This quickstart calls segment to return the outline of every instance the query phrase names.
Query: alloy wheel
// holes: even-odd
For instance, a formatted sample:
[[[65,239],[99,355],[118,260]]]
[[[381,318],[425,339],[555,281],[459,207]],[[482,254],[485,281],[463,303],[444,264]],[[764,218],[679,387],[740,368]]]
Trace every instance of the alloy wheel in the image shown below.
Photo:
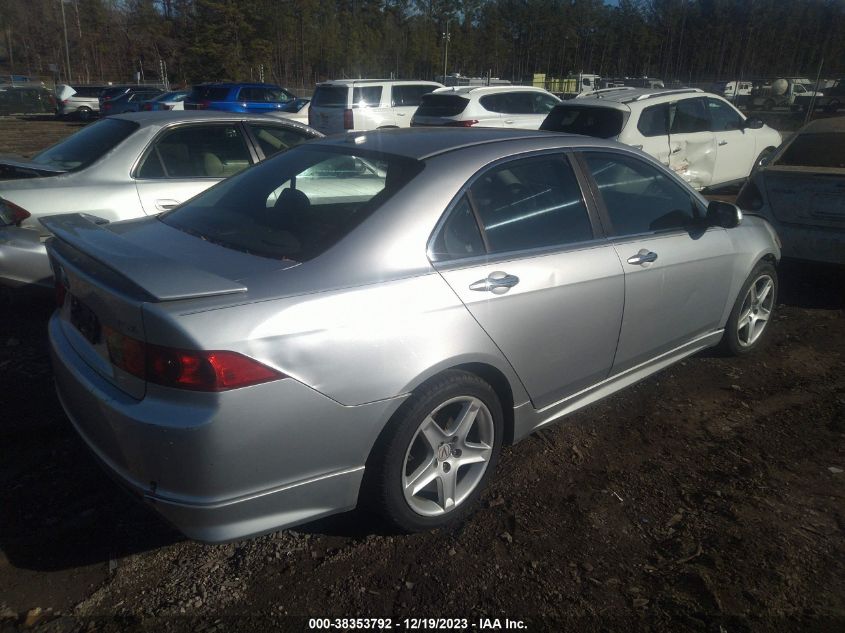
[[[460,396],[443,402],[427,415],[416,430],[405,454],[402,473],[402,488],[405,500],[413,511],[424,516],[438,516],[452,511],[467,499],[477,487],[488,467],[493,453],[495,430],[492,414],[488,408],[478,397]]]
[[[750,286],[742,304],[737,321],[737,338],[741,347],[750,347],[759,339],[766,327],[771,316],[774,302],[774,281],[767,273],[756,278]]]

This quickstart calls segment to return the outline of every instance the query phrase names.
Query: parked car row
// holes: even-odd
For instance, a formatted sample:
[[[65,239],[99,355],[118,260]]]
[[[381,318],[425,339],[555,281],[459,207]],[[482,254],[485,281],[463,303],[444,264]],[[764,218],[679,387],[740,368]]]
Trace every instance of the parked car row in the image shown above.
[[[297,108],[294,97],[256,85],[211,84],[195,87],[184,100],[185,112],[156,111],[108,116],[28,160],[0,161],[0,275],[5,284],[52,284],[58,305],[48,331],[59,399],[80,436],[111,473],[191,538],[213,542],[249,537],[364,505],[402,531],[426,530],[452,524],[470,513],[494,471],[502,447],[710,346],[741,356],[765,342],[777,300],[780,241],[772,223],[757,213],[772,205],[778,220],[792,222],[773,199],[768,179],[817,153],[811,135],[840,129],[808,130],[767,160],[756,158],[777,139],[718,99],[699,91],[616,91],[562,103],[544,91],[519,87],[438,88],[425,82],[347,81],[321,83],[308,107],[310,119],[340,132],[355,124],[377,128],[330,135],[277,114]],[[705,200],[696,189],[731,179],[710,164],[726,154],[735,145],[761,162],[754,179],[742,192],[752,215],[727,202]],[[811,217],[836,223],[838,211],[826,208]],[[512,129],[523,114],[526,125],[577,130]],[[251,109],[253,102],[274,115],[213,110]],[[842,154],[829,149],[830,161],[845,168]],[[687,166],[672,162],[683,150]]]

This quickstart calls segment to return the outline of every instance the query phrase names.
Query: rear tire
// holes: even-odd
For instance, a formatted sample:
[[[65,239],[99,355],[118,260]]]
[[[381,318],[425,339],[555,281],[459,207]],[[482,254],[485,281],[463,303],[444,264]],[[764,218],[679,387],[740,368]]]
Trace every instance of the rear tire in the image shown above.
[[[77,109],[76,114],[77,118],[82,121],[89,121],[92,117],[92,109],[85,107],[81,107]]]
[[[449,370],[422,386],[404,403],[379,440],[368,465],[368,498],[362,500],[394,527],[406,532],[418,532],[453,524],[465,518],[473,509],[496,465],[501,447],[504,429],[501,405],[492,387],[476,375],[456,370]]]
[[[767,338],[777,299],[778,281],[776,269],[771,263],[763,261],[757,264],[742,287],[728,319],[720,346],[723,352],[733,355],[741,355],[749,353],[761,346]]]

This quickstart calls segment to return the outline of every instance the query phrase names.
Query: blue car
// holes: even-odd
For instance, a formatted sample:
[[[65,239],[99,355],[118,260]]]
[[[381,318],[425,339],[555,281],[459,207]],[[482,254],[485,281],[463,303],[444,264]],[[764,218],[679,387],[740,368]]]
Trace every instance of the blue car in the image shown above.
[[[270,113],[283,110],[288,103],[297,98],[292,93],[276,85],[261,83],[209,83],[195,86],[184,102],[184,110],[196,110],[205,109],[244,113]]]

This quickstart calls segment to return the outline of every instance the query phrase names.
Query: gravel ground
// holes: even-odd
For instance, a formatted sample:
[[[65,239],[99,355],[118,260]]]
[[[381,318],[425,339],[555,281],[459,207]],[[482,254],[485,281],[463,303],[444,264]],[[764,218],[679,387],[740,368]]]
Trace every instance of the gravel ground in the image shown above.
[[[476,514],[458,529],[407,536],[388,533],[359,511],[243,542],[213,547],[187,541],[111,482],[70,427],[54,395],[44,333],[50,302],[29,299],[1,305],[0,375],[0,631],[23,629],[42,631],[308,630],[307,617],[391,617],[395,628],[408,629],[403,618],[440,617],[467,618],[466,630],[482,630],[486,618],[521,620],[530,631],[631,630],[672,631],[845,631],[845,472],[845,271],[790,263],[781,267],[781,294],[768,345],[758,353],[739,359],[700,354],[503,451],[501,462]],[[27,154],[73,130],[73,124],[50,121],[0,121],[0,150]]]

